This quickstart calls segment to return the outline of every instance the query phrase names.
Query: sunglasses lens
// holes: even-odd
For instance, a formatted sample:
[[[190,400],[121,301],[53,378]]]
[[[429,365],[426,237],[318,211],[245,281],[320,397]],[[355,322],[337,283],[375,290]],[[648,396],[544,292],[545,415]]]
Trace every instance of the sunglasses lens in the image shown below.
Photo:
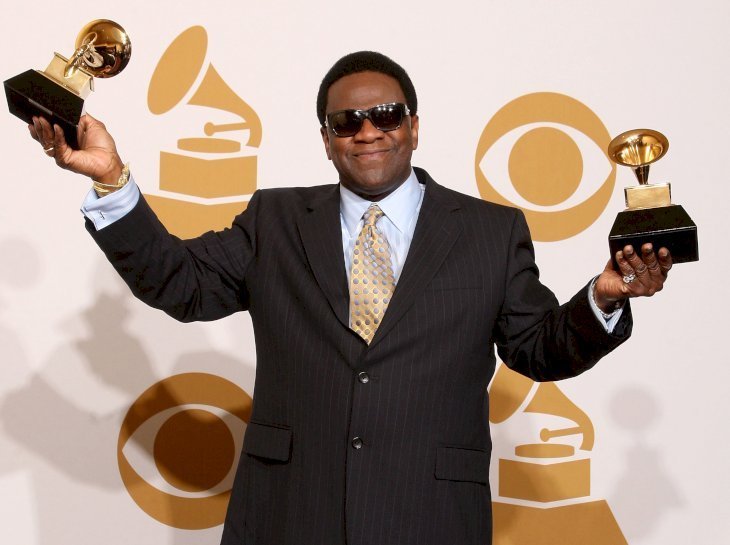
[[[329,119],[330,126],[336,135],[344,137],[355,135],[361,129],[364,117],[360,116],[355,110],[346,110],[330,114]]]
[[[391,131],[399,128],[402,122],[403,114],[402,107],[398,104],[388,104],[373,108],[370,113],[370,118],[375,127],[382,131]]]

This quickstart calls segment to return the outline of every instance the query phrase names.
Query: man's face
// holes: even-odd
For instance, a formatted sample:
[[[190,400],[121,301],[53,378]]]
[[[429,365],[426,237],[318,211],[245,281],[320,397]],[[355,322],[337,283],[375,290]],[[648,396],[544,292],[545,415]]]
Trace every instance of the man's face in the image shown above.
[[[365,120],[359,132],[350,137],[338,137],[327,127],[322,128],[321,132],[328,158],[332,161],[339,174],[340,182],[347,188],[364,198],[374,201],[382,199],[400,186],[409,176],[411,169],[411,156],[418,144],[418,116],[404,116],[400,129],[384,132],[376,129],[369,119]],[[328,89],[326,113],[347,109],[368,109],[377,105],[396,102],[405,103],[405,98],[397,80],[384,74],[369,71],[348,75],[338,80]]]

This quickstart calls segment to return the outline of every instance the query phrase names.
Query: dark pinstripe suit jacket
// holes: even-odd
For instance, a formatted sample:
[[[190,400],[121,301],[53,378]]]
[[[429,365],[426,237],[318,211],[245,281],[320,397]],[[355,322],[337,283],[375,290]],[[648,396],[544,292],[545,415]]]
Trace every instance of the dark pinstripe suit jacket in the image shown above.
[[[630,335],[631,319],[628,308],[613,335],[607,334],[591,312],[584,289],[560,308],[551,292],[539,282],[528,230],[521,212],[447,190],[417,168],[418,180],[427,187],[409,254],[387,313],[369,348],[348,326],[348,297],[339,218],[339,186],[260,190],[229,230],[182,242],[169,236],[143,200],[122,220],[92,235],[139,298],[181,320],[213,320],[242,309],[250,311],[256,335],[257,369],[253,408],[223,533],[222,544],[361,545],[485,545],[491,542],[490,495],[488,481],[490,450],[487,386],[495,367],[494,345],[509,366],[537,380],[556,380],[583,372]],[[352,446],[358,436],[362,448]]]

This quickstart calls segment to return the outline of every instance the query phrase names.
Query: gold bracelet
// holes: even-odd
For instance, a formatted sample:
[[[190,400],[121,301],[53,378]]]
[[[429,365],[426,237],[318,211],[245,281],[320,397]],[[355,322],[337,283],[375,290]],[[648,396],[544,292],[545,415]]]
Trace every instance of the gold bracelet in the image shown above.
[[[122,172],[116,184],[114,185],[110,184],[106,184],[96,181],[93,182],[93,188],[99,197],[101,197],[118,190],[124,187],[128,183],[130,174],[129,163],[126,163],[123,167]]]

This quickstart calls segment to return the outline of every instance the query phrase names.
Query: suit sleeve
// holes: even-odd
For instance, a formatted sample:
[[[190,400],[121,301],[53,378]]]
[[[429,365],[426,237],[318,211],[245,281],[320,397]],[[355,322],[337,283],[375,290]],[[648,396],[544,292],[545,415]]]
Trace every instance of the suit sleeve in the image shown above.
[[[598,321],[590,306],[587,285],[580,289],[571,300],[560,306],[552,292],[539,281],[539,272],[535,263],[533,246],[524,216],[521,211],[516,211],[509,244],[504,302],[498,322],[495,339],[500,357],[512,369],[537,381],[551,381],[575,376],[592,367],[601,358],[629,338],[632,326],[630,306],[626,304],[623,314],[612,333],[608,333]]]
[[[218,232],[209,232],[191,240],[182,240],[170,234],[158,219],[142,196],[136,206],[126,216],[98,232],[90,221],[86,219],[86,228],[136,297],[151,306],[162,310],[174,318],[184,322],[213,320],[248,308],[249,298],[246,282],[246,274],[256,254],[255,223],[260,193],[256,192],[252,198],[246,211],[236,217],[231,228]]]

